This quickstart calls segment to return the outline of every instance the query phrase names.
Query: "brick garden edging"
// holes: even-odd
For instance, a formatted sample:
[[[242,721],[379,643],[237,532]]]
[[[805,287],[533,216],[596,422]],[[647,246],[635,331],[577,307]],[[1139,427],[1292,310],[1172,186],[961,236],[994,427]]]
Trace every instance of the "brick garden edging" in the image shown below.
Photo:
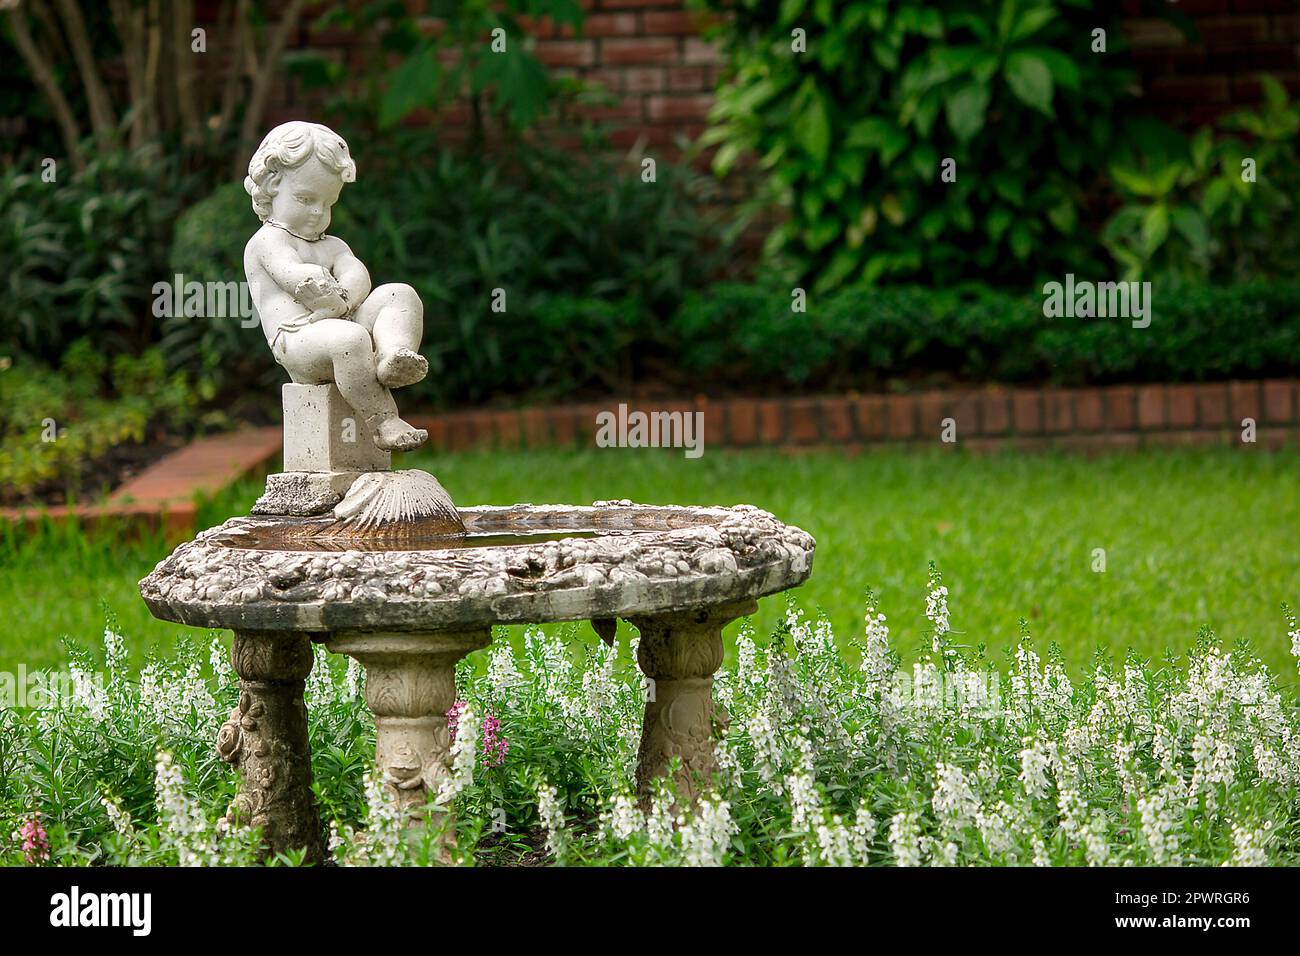
[[[1156,446],[1240,444],[1243,418],[1255,420],[1257,445],[1271,449],[1300,444],[1300,379],[1222,383],[1075,388],[995,388],[891,394],[648,402],[627,401],[630,410],[704,412],[704,447],[859,448],[938,446],[976,451],[1058,449],[1088,452]],[[0,519],[32,527],[44,520],[75,521],[84,526],[113,525],[162,529],[169,543],[194,535],[197,495],[212,494],[239,478],[274,470],[282,452],[282,429],[268,426],[204,438],[164,458],[114,492],[105,504],[0,509]],[[430,431],[430,447],[437,451],[593,446],[598,412],[617,410],[619,399],[606,402],[499,411],[478,410],[407,416],[411,423]],[[954,419],[957,441],[950,444],[939,441],[945,418]]]
[[[1240,443],[1243,418],[1255,420],[1257,443],[1271,449],[1300,441],[1300,379],[1225,383],[1074,388],[1006,388],[819,397],[677,401],[627,401],[630,410],[704,412],[704,448],[773,446],[794,447],[939,444],[943,419],[954,419],[957,441],[950,447],[986,450],[1013,446],[1020,449],[1059,448],[1084,451],[1154,446]],[[606,402],[500,411],[468,411],[408,416],[412,423],[430,431],[430,448],[447,451],[483,448],[516,449],[593,444],[600,411],[616,411],[619,399]]]

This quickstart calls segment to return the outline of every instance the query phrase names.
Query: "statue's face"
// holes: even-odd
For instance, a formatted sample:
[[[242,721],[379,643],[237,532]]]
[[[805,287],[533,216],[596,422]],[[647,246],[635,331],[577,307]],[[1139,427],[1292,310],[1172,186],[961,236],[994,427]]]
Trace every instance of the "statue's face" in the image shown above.
[[[323,234],[330,224],[332,207],[337,201],[343,185],[341,176],[314,156],[298,168],[280,172],[271,201],[272,217],[298,235],[313,239]]]

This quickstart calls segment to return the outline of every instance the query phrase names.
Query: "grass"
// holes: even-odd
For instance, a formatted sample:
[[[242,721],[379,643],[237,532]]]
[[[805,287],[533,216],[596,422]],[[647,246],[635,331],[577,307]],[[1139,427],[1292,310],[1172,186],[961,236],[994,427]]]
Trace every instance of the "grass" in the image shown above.
[[[996,658],[1018,641],[1021,616],[1040,645],[1059,643],[1074,671],[1084,669],[1095,650],[1134,651],[1149,659],[1190,648],[1205,625],[1230,642],[1244,637],[1277,673],[1293,674],[1279,603],[1300,604],[1300,576],[1296,576],[1295,529],[1300,523],[1296,454],[1217,449],[1157,451],[1102,457],[886,453],[861,456],[714,451],[695,461],[671,451],[603,450],[413,456],[403,465],[433,470],[461,505],[523,501],[588,503],[599,498],[626,498],[649,503],[754,503],[811,532],[819,542],[812,579],[794,596],[809,611],[823,607],[839,636],[860,635],[863,597],[868,586],[878,594],[905,657],[913,657],[926,632],[922,613],[927,561],[937,562],[951,591],[952,620],[959,644],[985,644]],[[167,654],[181,626],[153,620],[136,593],[136,583],[167,551],[158,539],[132,543],[49,530],[38,537],[0,539],[0,671],[62,664],[61,634],[92,645],[103,624],[102,600],[116,614],[134,652],[153,646]],[[203,506],[203,526],[246,510],[261,488],[246,482]],[[782,613],[781,597],[761,602],[758,627],[764,634]],[[1105,573],[1093,571],[1097,548],[1105,551]]]

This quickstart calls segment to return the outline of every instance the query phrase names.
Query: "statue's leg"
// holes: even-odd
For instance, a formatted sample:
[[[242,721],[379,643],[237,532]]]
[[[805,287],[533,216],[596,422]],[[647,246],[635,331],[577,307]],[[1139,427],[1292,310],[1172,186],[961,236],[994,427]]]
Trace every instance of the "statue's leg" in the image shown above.
[[[218,735],[217,748],[220,756],[239,769],[242,785],[228,813],[228,820],[261,828],[268,854],[299,849],[306,850],[306,862],[319,863],[325,857],[321,826],[312,788],[312,775],[304,687],[313,663],[311,644],[306,634],[235,631],[230,662],[241,679],[239,703]]]
[[[424,378],[428,369],[427,360],[419,353],[423,332],[423,307],[418,295],[411,286],[401,283],[390,283],[375,288],[358,309],[354,317],[355,322],[371,330],[376,353],[376,376],[383,385],[394,388],[412,384]]]
[[[722,628],[732,620],[754,612],[757,603],[750,600],[691,611],[629,618],[641,633],[637,660],[649,683],[637,772],[637,792],[644,806],[651,799],[654,780],[667,775],[671,759],[680,758],[680,766],[674,778],[679,798],[695,804],[716,773],[715,726],[725,724],[725,715],[719,714],[712,698],[713,676],[723,659]]]

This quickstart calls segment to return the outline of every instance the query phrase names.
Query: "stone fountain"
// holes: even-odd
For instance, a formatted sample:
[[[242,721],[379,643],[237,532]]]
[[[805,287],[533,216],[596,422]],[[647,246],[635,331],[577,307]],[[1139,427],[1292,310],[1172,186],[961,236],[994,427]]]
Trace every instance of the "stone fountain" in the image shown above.
[[[756,608],[756,598],[797,586],[809,576],[815,543],[809,535],[752,506],[683,508],[601,500],[588,507],[526,504],[458,509],[434,477],[418,470],[392,471],[390,452],[418,447],[428,436],[399,419],[390,390],[423,377],[421,302],[408,285],[371,287],[368,272],[341,241],[325,234],[331,207],[356,170],[343,140],[322,125],[295,122],[272,129],[254,156],[245,185],[264,225],[249,243],[245,263],[267,341],[294,382],[284,387],[285,471],[271,475],[251,515],[232,518],[179,547],[139,584],[151,613],[166,621],[234,630],[231,662],[240,679],[239,703],[218,736],[217,751],[241,772],[241,786],[230,817],[261,828],[269,852],[303,848],[310,862],[323,859],[322,830],[313,797],[304,690],[315,642],[359,660],[366,670],[365,699],[376,720],[376,762],[387,789],[418,826],[449,769],[448,712],[455,700],[455,662],[489,643],[492,625],[590,620],[601,638],[612,642],[619,617],[639,629],[638,663],[650,682],[636,780],[643,800],[676,757],[678,795],[694,801],[717,770],[713,741],[727,720],[712,701],[713,676],[723,660],[722,627]]]

